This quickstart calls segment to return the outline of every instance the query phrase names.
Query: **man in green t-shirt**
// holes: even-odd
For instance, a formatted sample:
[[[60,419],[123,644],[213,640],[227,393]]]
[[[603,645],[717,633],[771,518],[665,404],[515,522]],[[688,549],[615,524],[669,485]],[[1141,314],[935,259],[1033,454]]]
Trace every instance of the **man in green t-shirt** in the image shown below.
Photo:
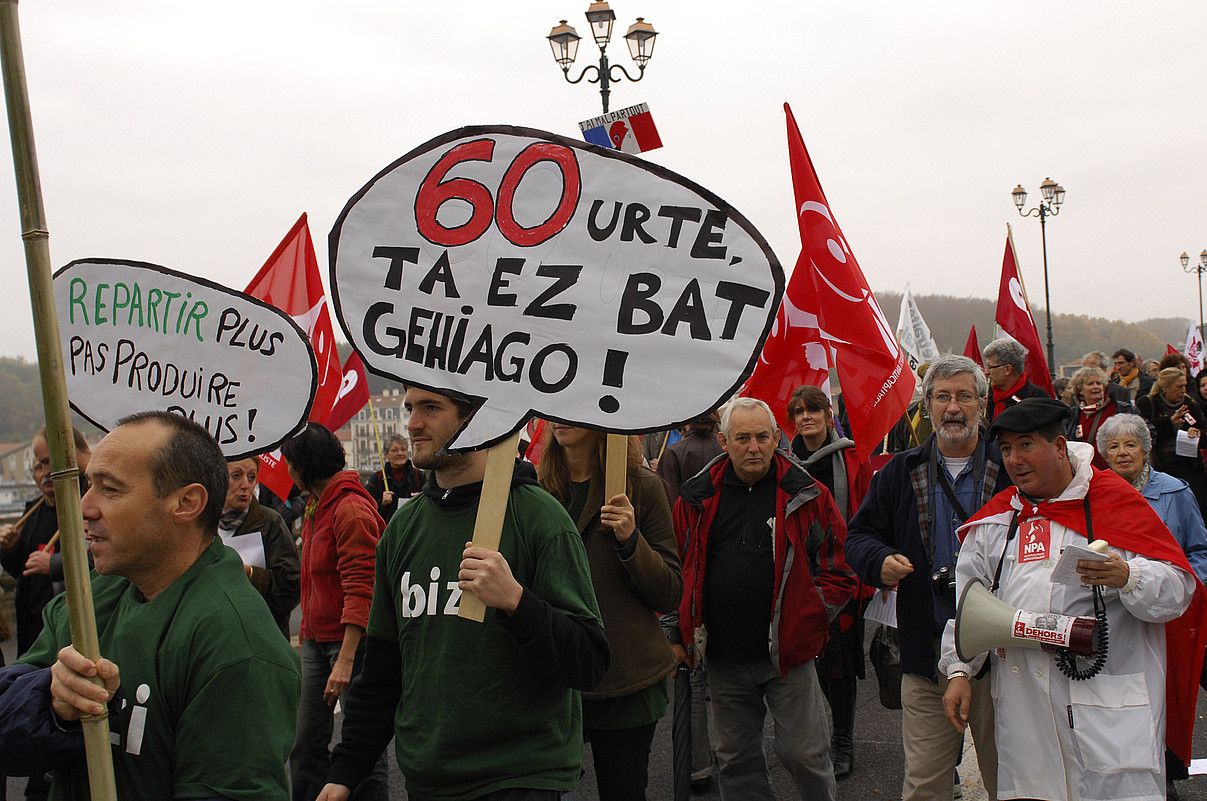
[[[513,479],[498,553],[471,545],[487,452],[449,453],[444,448],[474,410],[472,403],[410,386],[405,396],[414,465],[431,472],[422,493],[402,506],[392,518],[378,546],[376,572],[363,671],[348,690],[341,744],[335,749],[329,780],[318,801],[343,801],[394,736],[397,760],[412,798],[453,801],[507,797],[508,801],[554,801],[578,784],[583,754],[580,690],[596,686],[608,667],[609,655],[581,537],[561,505],[518,470]],[[475,594],[489,609],[482,625],[456,616],[463,591]]]
[[[53,771],[50,799],[85,801],[89,798],[79,717],[99,714],[108,706],[117,796],[124,799],[286,800],[285,761],[294,738],[299,668],[264,601],[246,580],[240,557],[215,536],[229,480],[221,449],[205,429],[177,414],[150,411],[126,418],[96,446],[86,474],[92,486],[81,501],[86,535],[95,566],[92,588],[102,658],[92,662],[72,648],[68,610],[63,594],[47,604],[42,634],[19,663],[0,671],[0,772],[18,776]],[[103,679],[103,688],[88,681],[96,675]]]

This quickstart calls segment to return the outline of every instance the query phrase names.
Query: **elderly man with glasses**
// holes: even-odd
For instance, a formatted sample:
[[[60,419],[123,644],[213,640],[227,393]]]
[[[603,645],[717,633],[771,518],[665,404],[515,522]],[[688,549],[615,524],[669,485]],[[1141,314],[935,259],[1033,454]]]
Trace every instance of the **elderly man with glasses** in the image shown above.
[[[1035,397],[1049,397],[1044,390],[1027,380],[1024,370],[1026,351],[1018,342],[1008,337],[1002,337],[991,342],[983,349],[984,369],[992,390],[988,398],[986,413],[987,420],[992,421],[1004,410],[1026,398]]]
[[[985,439],[981,418],[989,385],[977,364],[963,356],[947,355],[933,363],[921,384],[923,401],[935,432],[918,447],[897,454],[874,478],[862,505],[849,524],[846,552],[848,560],[864,583],[881,588],[896,587],[901,663],[902,738],[905,755],[904,801],[936,801],[952,798],[954,772],[964,739],[947,723],[942,702],[948,679],[937,670],[942,632],[956,612],[955,567],[960,546],[955,531],[990,498],[1010,484],[996,447]],[[988,679],[973,680],[970,723],[988,797],[996,798],[996,750]]]

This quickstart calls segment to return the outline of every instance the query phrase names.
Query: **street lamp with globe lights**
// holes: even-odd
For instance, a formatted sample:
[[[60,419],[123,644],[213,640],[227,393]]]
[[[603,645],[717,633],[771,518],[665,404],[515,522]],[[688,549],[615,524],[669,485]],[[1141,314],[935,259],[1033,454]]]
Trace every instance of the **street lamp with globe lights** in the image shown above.
[[[1041,237],[1043,254],[1045,306],[1047,319],[1047,339],[1046,346],[1049,371],[1054,371],[1055,367],[1051,312],[1049,290],[1048,267],[1046,247],[1046,217],[1058,215],[1065,195],[1065,189],[1049,177],[1042,182],[1040,187],[1042,199],[1038,206],[1027,211],[1023,210],[1026,203],[1027,192],[1021,185],[1017,185],[1011,193],[1014,202],[1021,216],[1038,216],[1041,224]]]
[[[588,79],[588,83],[599,83],[603,113],[607,113],[609,108],[610,84],[621,80],[621,74],[615,74],[611,71],[619,68],[624,77],[633,82],[640,81],[644,75],[644,70],[652,55],[657,34],[652,25],[639,16],[624,35],[632,60],[637,64],[639,75],[633,78],[621,64],[610,65],[605,49],[610,41],[615,14],[604,0],[595,0],[585,13],[594,39],[600,50],[599,65],[587,65],[576,79],[569,78],[569,70],[577,55],[578,45],[581,38],[566,20],[560,20],[547,37],[555,59],[568,83],[577,84],[587,77],[588,73],[594,71],[594,77]]]
[[[1191,266],[1189,253],[1185,252],[1181,253],[1179,260],[1185,272],[1190,273],[1197,273],[1198,279],[1200,322],[1199,330],[1202,337],[1204,329],[1204,318],[1202,285],[1203,275],[1207,270],[1207,248],[1199,253],[1199,264]]]

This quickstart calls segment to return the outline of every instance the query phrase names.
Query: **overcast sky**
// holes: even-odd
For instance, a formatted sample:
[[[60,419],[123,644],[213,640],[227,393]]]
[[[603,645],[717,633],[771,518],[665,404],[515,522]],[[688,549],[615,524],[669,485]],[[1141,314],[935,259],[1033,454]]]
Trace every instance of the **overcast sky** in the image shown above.
[[[649,158],[707,187],[734,205],[760,229],[789,271],[799,250],[787,163],[782,102],[791,102],[831,206],[873,288],[995,297],[1007,222],[1012,224],[1031,301],[1043,303],[1039,221],[1019,218],[1009,193],[1021,181],[1033,206],[1046,175],[1067,188],[1065,207],[1047,228],[1053,310],[1134,320],[1154,316],[1198,317],[1195,276],[1184,274],[1176,256],[1207,249],[1206,2],[1191,2],[778,2],[751,4],[615,0],[617,20],[610,56],[631,67],[621,35],[639,14],[659,30],[655,53],[642,83],[614,85],[612,108],[648,102],[665,146]],[[598,57],[584,17],[587,0],[501,2],[376,0],[190,3],[122,0],[41,0],[19,4],[53,264],[96,255],[154,262],[242,289],[301,212],[308,212],[325,278],[327,233],[348,198],[381,168],[431,137],[467,124],[513,123],[578,137],[577,122],[600,113],[597,87],[564,83],[544,37],[564,17],[584,36],[574,73]],[[11,163],[4,155],[0,197],[0,257],[9,278],[0,299],[0,354],[35,356]]]

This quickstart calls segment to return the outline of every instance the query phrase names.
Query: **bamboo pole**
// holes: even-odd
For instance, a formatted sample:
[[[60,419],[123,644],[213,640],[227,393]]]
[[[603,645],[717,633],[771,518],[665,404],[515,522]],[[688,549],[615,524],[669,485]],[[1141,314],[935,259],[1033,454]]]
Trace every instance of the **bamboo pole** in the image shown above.
[[[386,456],[382,446],[382,441],[378,427],[376,413],[373,406],[371,393],[368,402],[371,422],[380,457],[380,467],[383,480],[383,491],[389,491],[389,484],[386,469]]]
[[[67,397],[65,374],[54,299],[47,227],[44,213],[19,28],[17,0],[0,0],[0,66],[5,92],[36,341],[43,398],[47,442],[49,446],[58,520],[60,525],[72,643],[76,650],[88,659],[97,660],[100,654],[83,534],[79,477]],[[92,801],[117,801],[107,714],[82,717],[90,789]]]

